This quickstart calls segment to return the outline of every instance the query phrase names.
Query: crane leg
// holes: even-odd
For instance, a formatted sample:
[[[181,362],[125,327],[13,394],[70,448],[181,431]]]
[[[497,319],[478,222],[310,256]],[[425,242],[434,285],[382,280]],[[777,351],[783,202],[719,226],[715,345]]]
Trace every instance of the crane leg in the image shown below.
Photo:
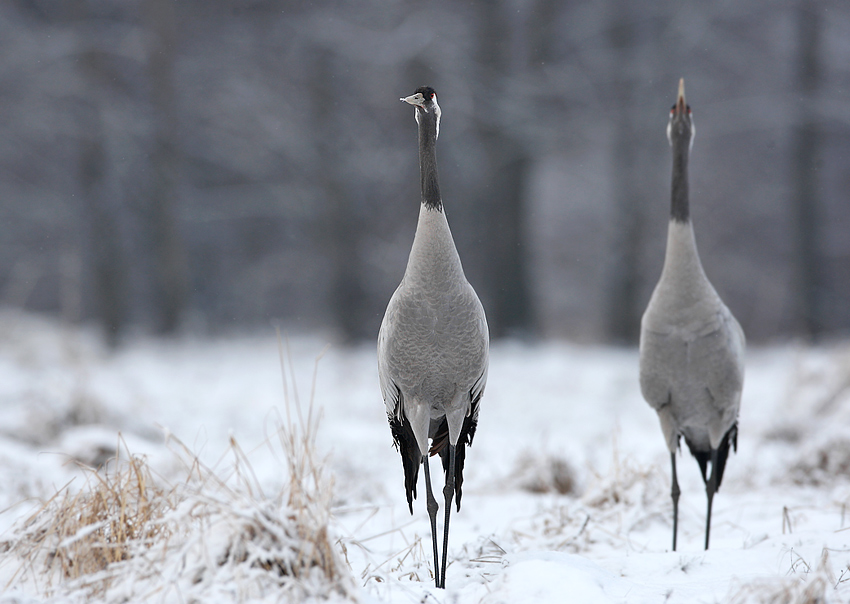
[[[426,484],[427,508],[430,519],[434,560],[435,577],[436,587],[441,587],[440,580],[440,571],[438,555],[437,530],[436,525],[436,517],[439,506],[433,494],[430,476],[429,459],[426,453],[422,458]]]
[[[445,509],[444,532],[441,580],[437,587],[441,587],[445,590],[445,578],[447,562],[448,540],[452,498],[453,498],[455,486],[456,445],[449,445],[449,461],[447,474],[445,484],[443,491],[445,499]]]
[[[705,530],[705,550],[709,549],[709,543],[711,520],[713,497],[717,490],[717,476],[718,450],[713,448],[711,451],[711,474],[709,479],[706,483],[707,503],[706,532]]]
[[[672,480],[671,496],[673,503],[673,537],[672,550],[676,552],[677,544],[678,511],[678,504],[680,493],[680,488],[677,479],[676,461],[675,452],[671,452]]]

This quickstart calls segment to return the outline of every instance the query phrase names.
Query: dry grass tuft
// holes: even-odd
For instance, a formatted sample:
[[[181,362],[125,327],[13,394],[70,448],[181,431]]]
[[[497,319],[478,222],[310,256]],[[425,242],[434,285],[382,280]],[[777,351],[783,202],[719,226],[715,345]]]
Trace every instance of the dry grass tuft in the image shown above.
[[[162,520],[165,514],[173,508],[171,493],[154,484],[150,471],[144,459],[127,454],[127,459],[116,458],[113,471],[100,474],[92,468],[81,466],[87,481],[87,487],[73,493],[68,484],[62,489],[37,512],[25,520],[19,530],[21,537],[11,549],[26,562],[30,571],[40,575],[49,583],[104,571],[110,564],[128,559],[132,555],[131,548],[139,545],[146,546],[168,538],[172,531]],[[110,578],[105,576],[102,586],[106,590]]]
[[[520,489],[535,493],[576,494],[576,473],[572,466],[563,458],[552,455],[536,455],[527,451],[518,458],[513,471],[509,480],[517,484]]]
[[[774,579],[765,579],[746,584],[736,588],[728,600],[729,604],[830,604],[847,601],[836,593],[837,584],[830,568],[828,551],[824,548],[818,567],[814,570],[799,555],[793,562],[789,574],[795,575],[781,581]]]
[[[834,484],[837,478],[850,479],[850,439],[840,436],[809,448],[801,453],[800,460],[792,466],[790,474],[791,478],[796,484],[817,486],[821,485]]]
[[[643,466],[628,458],[622,458],[619,454],[616,439],[614,437],[612,465],[608,473],[604,475],[594,473],[594,478],[582,499],[588,507],[604,510],[620,506],[651,506],[656,502],[664,499],[665,494],[669,493],[669,488],[665,484],[665,479],[656,466]]]
[[[530,517],[513,525],[512,538],[521,546],[582,554],[598,549],[600,543],[620,550],[623,546],[640,548],[640,544],[633,541],[633,536],[645,531],[646,527],[655,523],[668,523],[666,510],[669,500],[665,489],[669,489],[660,470],[656,466],[645,467],[637,465],[630,459],[621,457],[618,452],[615,433],[612,464],[606,473],[598,473],[592,470],[588,485],[580,499],[559,499],[538,510]]]
[[[267,441],[271,453],[282,458],[290,481],[273,497],[266,496],[245,453],[234,438],[229,441],[233,464],[227,475],[206,466],[179,440],[169,436],[169,447],[186,468],[186,480],[172,485],[154,475],[143,458],[130,455],[113,461],[103,473],[85,467],[86,485],[74,493],[67,484],[34,514],[17,525],[4,549],[4,558],[19,561],[19,568],[5,587],[75,602],[96,600],[111,603],[156,599],[162,601],[269,601],[304,601],[311,598],[351,600],[354,581],[329,534],[332,481],[326,473],[326,464],[316,456],[315,441],[319,418],[311,403],[306,416],[302,415],[293,378],[287,380],[285,354],[281,345],[286,417]],[[296,400],[291,413],[290,396]]]
[[[804,429],[797,423],[778,423],[764,433],[763,437],[765,441],[793,444],[800,443],[804,436]]]

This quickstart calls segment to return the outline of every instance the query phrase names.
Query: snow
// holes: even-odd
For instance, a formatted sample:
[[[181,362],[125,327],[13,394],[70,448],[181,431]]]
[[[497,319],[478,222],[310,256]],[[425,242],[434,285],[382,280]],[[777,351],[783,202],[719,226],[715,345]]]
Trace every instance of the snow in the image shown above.
[[[158,480],[174,485],[185,479],[186,463],[175,450],[176,437],[215,475],[232,476],[237,465],[231,440],[243,451],[257,489],[273,500],[290,480],[275,432],[286,416],[284,388],[292,395],[294,382],[304,415],[311,397],[321,413],[315,451],[334,481],[331,538],[355,584],[353,597],[363,602],[745,602],[802,601],[805,590],[815,590],[830,603],[850,600],[850,344],[843,342],[813,348],[794,343],[749,349],[737,454],[732,454],[714,508],[710,551],[703,551],[705,496],[697,465],[685,450],[678,462],[681,489],[678,552],[671,552],[670,464],[655,414],[641,398],[637,378],[637,350],[561,343],[494,342],[478,432],[468,453],[461,511],[452,515],[446,591],[433,587],[430,534],[422,487],[411,518],[404,495],[401,461],[392,443],[377,383],[374,346],[330,347],[316,337],[291,337],[283,344],[293,365],[282,375],[276,333],[167,340],[136,337],[112,354],[104,348],[93,329],[68,326],[37,316],[3,310],[0,319],[0,501],[0,541],[16,542],[23,521],[66,484],[81,485],[79,463],[98,465],[113,455],[117,445],[145,458]],[[8,587],[0,602],[74,602],[71,584],[52,589],[15,574],[21,563],[8,549],[0,549],[0,584]],[[257,578],[218,571],[203,579],[218,584],[195,601],[287,601],[246,585]],[[240,496],[216,500],[242,515],[275,513]],[[128,584],[137,572],[150,576],[156,556],[142,556],[145,564],[122,563]],[[213,559],[226,538],[208,533],[185,548],[208,544]],[[181,566],[169,564],[158,572],[189,591],[192,581],[176,578]],[[153,591],[149,601],[179,601],[176,595]]]

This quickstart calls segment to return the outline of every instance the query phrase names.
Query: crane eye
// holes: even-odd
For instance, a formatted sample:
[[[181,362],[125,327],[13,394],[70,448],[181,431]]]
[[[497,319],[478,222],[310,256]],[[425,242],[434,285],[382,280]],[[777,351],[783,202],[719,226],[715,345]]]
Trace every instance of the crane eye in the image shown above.
[[[674,112],[676,108],[676,104],[673,104],[671,108],[671,112]]]

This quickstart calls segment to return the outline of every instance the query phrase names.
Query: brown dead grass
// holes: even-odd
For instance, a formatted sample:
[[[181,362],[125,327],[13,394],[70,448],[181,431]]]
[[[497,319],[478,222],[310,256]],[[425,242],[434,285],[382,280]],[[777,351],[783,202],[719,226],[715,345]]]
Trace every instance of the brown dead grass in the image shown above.
[[[154,484],[149,468],[144,459],[127,453],[126,459],[115,458],[112,470],[101,474],[91,467],[81,466],[87,483],[85,488],[73,492],[68,484],[58,492],[35,513],[25,520],[20,529],[22,537],[11,549],[26,562],[30,570],[45,577],[47,581],[73,579],[103,571],[112,563],[128,559],[131,554],[131,546],[147,546],[170,537],[172,531],[161,520],[168,510],[173,509],[172,492]],[[108,588],[108,578],[104,581],[103,588]]]
[[[77,491],[66,485],[29,517],[17,525],[6,543],[0,544],[5,557],[20,560],[20,566],[6,586],[35,584],[44,595],[72,594],[74,600],[124,601],[145,599],[164,590],[176,589],[180,598],[215,601],[236,584],[241,594],[262,599],[271,594],[288,594],[294,602],[309,596],[347,595],[352,584],[350,574],[328,534],[333,485],[324,460],[317,457],[315,440],[320,416],[310,403],[306,415],[302,414],[292,374],[288,380],[286,355],[281,341],[281,367],[284,384],[285,416],[267,442],[272,455],[281,454],[290,482],[272,498],[265,495],[247,456],[232,437],[229,446],[234,459],[233,470],[225,475],[206,466],[178,439],[169,435],[168,444],[186,468],[186,480],[173,485],[154,475],[144,458],[131,455],[121,439],[118,450],[126,453],[109,462],[101,471],[81,465],[86,483]],[[160,579],[168,573],[170,587]]]
[[[844,437],[835,437],[812,447],[804,448],[800,454],[800,459],[792,466],[789,475],[795,484],[817,486],[834,484],[838,480],[845,480],[850,479],[850,438]]]
[[[784,580],[768,579],[760,580],[736,587],[728,600],[729,604],[837,604],[844,600],[835,594],[836,580],[831,570],[828,551],[824,549],[817,567],[813,568],[801,558],[795,559],[789,572],[789,577]]]
[[[576,493],[576,473],[571,464],[562,457],[554,455],[536,455],[530,451],[525,451],[516,461],[510,480],[515,483],[523,490],[537,494],[554,493],[565,495]]]
[[[633,459],[620,456],[618,448],[616,431],[612,438],[612,461],[610,469],[604,475],[592,470],[592,479],[582,498],[584,504],[591,508],[603,510],[628,506],[652,507],[660,501],[666,501],[665,497],[669,492],[669,488],[665,484],[665,479],[658,467],[650,465],[643,465]]]

